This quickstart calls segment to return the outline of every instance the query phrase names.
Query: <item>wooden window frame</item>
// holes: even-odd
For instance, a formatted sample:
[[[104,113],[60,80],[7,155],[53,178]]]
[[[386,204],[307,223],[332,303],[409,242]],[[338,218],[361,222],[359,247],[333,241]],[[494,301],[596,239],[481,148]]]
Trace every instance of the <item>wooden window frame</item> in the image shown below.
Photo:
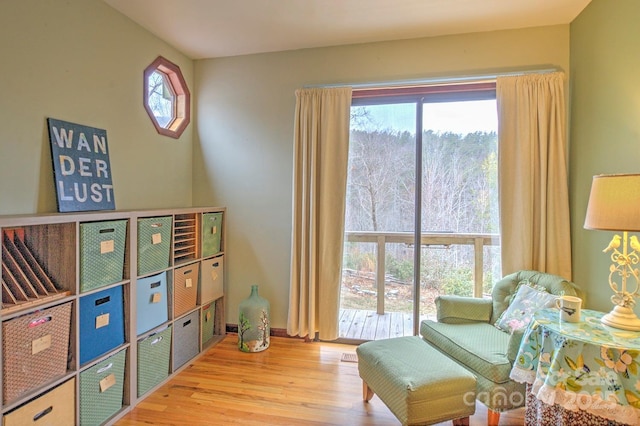
[[[158,133],[178,140],[190,122],[190,92],[179,67],[175,64],[159,55],[144,71],[143,90],[143,104],[145,109]],[[148,103],[149,92],[148,81],[151,75],[157,71],[167,76],[172,89],[175,94],[174,110],[172,119],[166,128],[161,126],[158,122]]]

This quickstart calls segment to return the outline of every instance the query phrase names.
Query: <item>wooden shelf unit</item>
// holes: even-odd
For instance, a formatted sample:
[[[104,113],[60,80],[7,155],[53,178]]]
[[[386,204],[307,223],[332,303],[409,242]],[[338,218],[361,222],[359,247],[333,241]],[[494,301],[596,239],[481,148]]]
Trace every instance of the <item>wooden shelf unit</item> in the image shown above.
[[[209,301],[200,297],[202,279],[199,275],[196,282],[190,281],[189,285],[197,286],[198,295],[196,304],[178,318],[173,316],[174,269],[194,264],[194,268],[215,257],[222,260],[225,254],[226,209],[222,207],[193,207],[193,208],[90,212],[0,216],[0,254],[2,258],[2,297],[0,339],[3,345],[7,344],[3,333],[5,322],[66,304],[71,304],[71,320],[69,332],[69,352],[66,358],[66,373],[57,376],[11,400],[5,401],[3,389],[12,383],[5,383],[5,374],[0,372],[1,415],[20,413],[20,409],[57,389],[74,389],[75,404],[74,423],[80,425],[80,375],[125,350],[124,382],[122,407],[102,424],[112,424],[127,413],[138,403],[209,348],[223,339],[226,328],[224,322],[224,296]],[[138,341],[175,325],[187,315],[199,318],[198,331],[198,354],[174,370],[169,365],[166,377],[142,395],[138,396]],[[81,250],[80,226],[85,223],[114,221],[127,220],[122,280],[81,292],[80,279]],[[121,288],[123,293],[124,343],[81,365],[79,359],[81,346],[79,306],[81,297],[114,288]],[[147,218],[171,216],[172,228],[168,263],[165,268],[138,277],[138,220]],[[136,283],[145,277],[163,273],[167,276],[167,320],[152,329],[140,334],[136,333]],[[221,213],[224,219],[220,231],[220,252],[206,259],[201,257],[201,217],[209,213]],[[203,307],[207,308],[207,318],[211,317],[209,308],[213,304],[214,336],[203,343],[201,336],[204,330],[201,323],[204,316]],[[175,356],[174,338],[172,339],[170,358]],[[4,373],[5,363],[0,351],[0,360]]]

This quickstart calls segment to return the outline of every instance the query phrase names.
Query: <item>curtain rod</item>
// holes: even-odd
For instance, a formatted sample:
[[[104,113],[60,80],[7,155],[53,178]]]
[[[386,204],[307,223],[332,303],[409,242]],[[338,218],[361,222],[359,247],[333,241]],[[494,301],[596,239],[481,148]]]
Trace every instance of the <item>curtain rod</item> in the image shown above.
[[[354,83],[352,84],[346,83],[307,85],[303,86],[306,88],[332,88],[349,86],[355,89],[365,89],[382,88],[400,86],[411,86],[435,84],[456,83],[469,82],[487,80],[494,80],[498,77],[507,76],[513,76],[537,73],[550,73],[560,71],[556,68],[549,68],[545,69],[540,69],[520,71],[506,72],[492,74],[474,75],[447,77],[437,77],[422,79],[387,81],[363,83]]]

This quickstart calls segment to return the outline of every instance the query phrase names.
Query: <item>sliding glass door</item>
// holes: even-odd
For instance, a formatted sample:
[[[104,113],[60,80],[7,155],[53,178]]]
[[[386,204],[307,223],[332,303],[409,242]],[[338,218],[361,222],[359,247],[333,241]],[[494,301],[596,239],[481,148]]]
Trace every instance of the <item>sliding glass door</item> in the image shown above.
[[[377,334],[404,335],[412,334],[411,314],[414,309],[414,288],[413,284],[414,268],[412,243],[415,224],[416,154],[416,111],[414,103],[387,103],[378,105],[353,105],[352,110],[345,225],[346,230],[341,295],[340,337],[352,339],[373,340]],[[378,321],[380,315],[384,315],[384,321]]]
[[[352,340],[370,340],[416,334],[420,319],[435,316],[434,298],[441,294],[482,295],[482,284],[477,284],[476,276],[481,273],[480,282],[491,282],[489,275],[499,267],[488,263],[500,258],[484,244],[490,240],[485,234],[497,233],[497,135],[495,92],[487,90],[459,95],[427,94],[354,98],[351,114],[351,130],[346,205],[344,254],[341,295],[340,338]],[[480,270],[477,265],[479,257],[484,266]]]

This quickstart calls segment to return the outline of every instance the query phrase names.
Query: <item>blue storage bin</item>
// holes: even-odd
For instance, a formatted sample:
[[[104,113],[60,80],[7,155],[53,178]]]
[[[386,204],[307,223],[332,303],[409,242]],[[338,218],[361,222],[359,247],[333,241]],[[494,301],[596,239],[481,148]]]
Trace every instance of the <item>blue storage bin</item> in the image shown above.
[[[124,343],[124,321],[123,290],[122,286],[117,286],[105,290],[80,297],[79,302],[79,313],[80,325],[79,329],[80,345],[80,364],[83,364],[102,355]]]
[[[153,276],[138,279],[136,283],[136,333],[139,335],[160,325],[168,320],[167,276],[165,271],[161,273]]]

